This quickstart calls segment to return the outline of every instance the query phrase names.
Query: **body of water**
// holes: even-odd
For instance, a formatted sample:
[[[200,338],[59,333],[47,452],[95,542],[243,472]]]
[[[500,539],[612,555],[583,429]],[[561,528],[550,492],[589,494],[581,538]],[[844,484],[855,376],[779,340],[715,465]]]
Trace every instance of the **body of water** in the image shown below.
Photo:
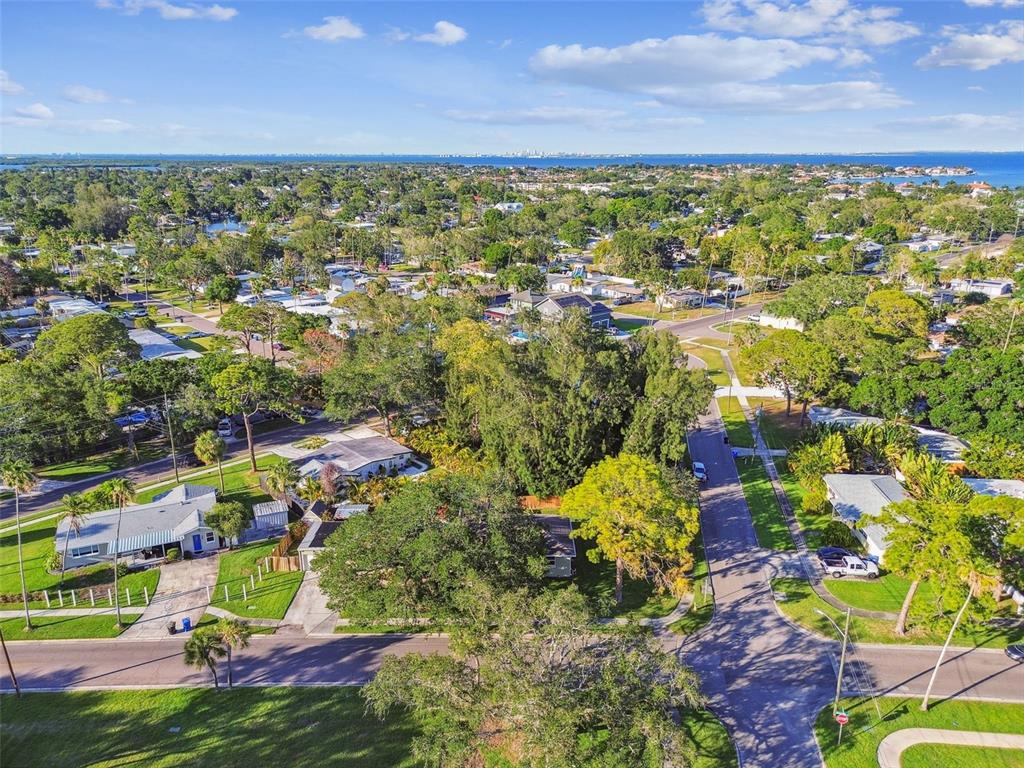
[[[68,156],[62,160],[59,156],[8,156],[0,162],[0,169],[19,169],[35,165],[54,167],[65,165],[117,166],[158,170],[162,165],[181,163],[210,165],[244,163],[306,164],[323,163],[351,164],[390,163],[444,164],[472,166],[555,168],[590,168],[631,165],[707,166],[743,164],[813,165],[856,165],[943,167],[967,166],[975,171],[972,176],[902,177],[886,177],[887,181],[956,181],[985,181],[995,186],[1024,186],[1024,152],[912,152],[908,153],[841,154],[710,154],[526,156],[477,155],[206,155]]]

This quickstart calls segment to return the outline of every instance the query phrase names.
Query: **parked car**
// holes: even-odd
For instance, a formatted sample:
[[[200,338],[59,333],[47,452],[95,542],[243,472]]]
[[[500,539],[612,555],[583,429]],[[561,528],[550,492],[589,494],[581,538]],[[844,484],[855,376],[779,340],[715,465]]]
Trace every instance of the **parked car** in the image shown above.
[[[217,429],[217,434],[222,437],[230,437],[233,435],[234,431],[232,423],[230,419],[222,419],[218,422]]]
[[[203,338],[211,335],[206,332],[198,330],[194,330],[183,334],[180,338],[184,339],[188,339]]]
[[[705,465],[701,462],[693,462],[692,469],[694,475],[698,482],[703,483],[707,482],[707,474]]]
[[[1012,660],[1019,663],[1024,663],[1024,644],[1014,644],[1006,647],[1005,652],[1007,656]]]
[[[850,556],[856,556],[853,552],[844,548],[836,547],[821,547],[816,552],[819,560],[826,559],[840,558]]]
[[[834,578],[840,578],[846,575],[871,579],[877,578],[879,574],[878,566],[873,562],[849,554],[841,557],[819,558],[822,567],[826,573]]]

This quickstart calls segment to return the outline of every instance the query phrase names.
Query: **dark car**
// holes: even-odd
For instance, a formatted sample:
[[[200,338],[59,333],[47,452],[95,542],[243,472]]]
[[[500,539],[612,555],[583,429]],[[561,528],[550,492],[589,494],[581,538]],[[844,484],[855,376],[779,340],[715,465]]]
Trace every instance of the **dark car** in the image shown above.
[[[1008,657],[1012,660],[1019,663],[1024,662],[1024,644],[1014,644],[1006,647],[1005,652]]]
[[[817,550],[816,554],[821,559],[841,558],[854,555],[855,554],[846,549],[837,547],[822,547]]]

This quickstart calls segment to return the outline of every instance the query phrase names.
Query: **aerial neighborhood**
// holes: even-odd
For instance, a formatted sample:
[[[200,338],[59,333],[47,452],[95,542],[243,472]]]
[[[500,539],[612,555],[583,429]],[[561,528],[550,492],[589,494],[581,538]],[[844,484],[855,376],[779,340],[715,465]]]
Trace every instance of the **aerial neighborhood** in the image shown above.
[[[275,0],[0,1],[0,768],[67,766],[421,768],[1024,768],[1024,174],[1020,0],[701,0],[694,2],[285,3]]]
[[[923,675],[936,661],[914,647],[975,644],[1013,654],[1024,631],[1024,572],[1018,569],[1024,502],[1023,242],[1015,230],[1024,201],[1008,189],[979,197],[971,185],[918,183],[909,190],[829,166],[665,166],[638,172],[628,166],[573,168],[167,163],[160,171],[73,166],[5,171],[3,262],[0,266],[5,639],[13,644],[75,638],[184,642],[197,679],[224,684],[217,648],[245,658],[253,632],[291,642],[370,635],[438,637],[477,609],[499,628],[530,616],[566,612],[609,633],[602,654],[624,654],[635,641],[655,664],[660,648],[677,649],[681,674],[704,675],[706,643],[734,620],[722,549],[744,541],[791,564],[765,573],[770,589],[758,602],[763,632],[814,656],[836,641],[870,667],[872,643],[908,649]],[[401,654],[386,657],[380,672],[431,685]],[[732,487],[745,516],[706,528]],[[417,715],[417,705],[373,685],[363,691]],[[501,673],[514,649],[494,646],[481,663]],[[551,619],[557,642],[573,644],[573,626]],[[952,686],[940,668],[926,696]],[[806,683],[829,689],[825,664]],[[731,700],[704,679],[704,695]]]

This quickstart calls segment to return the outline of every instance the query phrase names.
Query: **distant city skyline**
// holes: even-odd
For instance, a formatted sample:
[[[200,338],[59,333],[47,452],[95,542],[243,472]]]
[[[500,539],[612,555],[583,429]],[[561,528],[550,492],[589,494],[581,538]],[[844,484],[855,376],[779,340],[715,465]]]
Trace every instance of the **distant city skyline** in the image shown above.
[[[898,152],[935,150],[1020,151],[1024,146],[1024,25],[1022,0],[949,0],[945,2],[850,2],[846,0],[711,0],[688,3],[354,3],[149,0],[100,0],[96,2],[4,2],[0,37],[0,151],[5,153],[422,154],[592,153],[597,154]]]

